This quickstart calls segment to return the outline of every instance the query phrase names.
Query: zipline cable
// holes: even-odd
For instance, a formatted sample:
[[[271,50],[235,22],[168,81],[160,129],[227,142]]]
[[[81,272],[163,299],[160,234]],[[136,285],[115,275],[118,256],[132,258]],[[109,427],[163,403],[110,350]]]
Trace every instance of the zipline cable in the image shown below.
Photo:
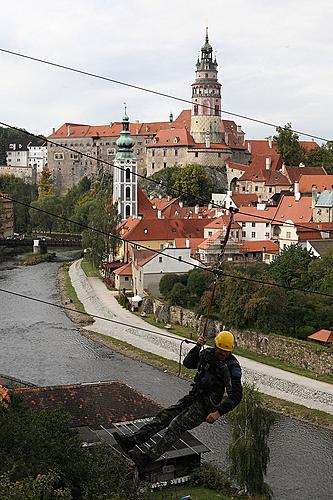
[[[175,96],[144,87],[110,78],[90,72],[78,69],[73,67],[60,64],[47,60],[31,56],[21,53],[2,48],[0,48],[0,52],[6,53],[12,55],[29,60],[44,64],[69,71],[87,76],[106,81],[138,90],[156,95],[188,104],[193,104],[191,100],[186,99]],[[272,127],[276,128],[285,128],[272,122],[268,122],[264,120],[254,118],[225,110],[220,111],[225,114]],[[325,138],[301,131],[290,129],[291,131],[300,135],[305,136],[328,142],[331,140]],[[216,110],[210,105],[200,104],[202,107]]]

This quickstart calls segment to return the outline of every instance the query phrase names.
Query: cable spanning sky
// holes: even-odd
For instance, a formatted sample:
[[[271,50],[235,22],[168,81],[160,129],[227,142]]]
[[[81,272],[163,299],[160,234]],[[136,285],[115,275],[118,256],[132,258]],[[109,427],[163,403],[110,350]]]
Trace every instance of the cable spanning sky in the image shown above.
[[[2,5],[2,27],[0,33],[0,47],[74,67],[188,99],[191,94],[196,59],[205,35],[205,26],[209,26],[209,37],[219,64],[219,80],[222,85],[222,106],[227,110],[284,125],[291,120],[293,128],[329,138],[333,136],[330,115],[333,108],[333,69],[332,60],[333,34],[330,25],[333,12],[333,3],[329,0],[281,0],[277,3],[263,0],[236,0],[232,2],[221,0],[186,0],[180,1],[148,0],[111,0],[42,2],[41,0],[13,0]],[[77,123],[102,124],[121,120],[125,100],[131,120],[150,121],[167,121],[171,110],[175,117],[186,105],[160,97],[60,70],[2,53],[0,57],[1,79],[0,105],[1,120],[46,135],[66,121]],[[262,138],[275,133],[270,127],[236,119],[243,127],[247,138]]]

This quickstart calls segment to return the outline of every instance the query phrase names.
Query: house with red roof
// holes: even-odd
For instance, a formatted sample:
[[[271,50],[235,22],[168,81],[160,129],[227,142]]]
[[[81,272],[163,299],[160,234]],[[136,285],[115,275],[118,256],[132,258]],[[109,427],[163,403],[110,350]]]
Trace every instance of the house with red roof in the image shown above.
[[[132,262],[133,294],[143,296],[147,292],[156,296],[160,296],[159,285],[161,278],[167,274],[173,273],[180,274],[184,274],[198,266],[202,268],[202,263],[191,256],[191,250],[188,242],[188,246],[183,248],[175,248],[173,247],[165,248],[159,253],[147,250],[136,248],[133,249],[132,258]]]

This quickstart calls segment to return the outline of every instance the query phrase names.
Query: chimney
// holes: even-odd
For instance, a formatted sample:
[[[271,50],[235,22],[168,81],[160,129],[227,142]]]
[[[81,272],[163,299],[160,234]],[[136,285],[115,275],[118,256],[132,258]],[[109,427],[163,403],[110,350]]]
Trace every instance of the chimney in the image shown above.
[[[313,185],[315,186],[312,186],[312,202],[311,206],[313,210],[314,209],[318,198],[318,195],[317,186]]]
[[[210,148],[210,134],[208,131],[205,136],[205,144],[206,148]]]
[[[157,217],[158,219],[162,219],[162,211],[161,210],[157,210]]]
[[[248,152],[251,153],[251,144],[252,143],[248,142]]]
[[[67,136],[69,137],[71,132],[70,125],[67,125]]]
[[[272,136],[269,136],[268,138],[267,136],[269,147],[271,150],[273,146],[273,140]]]
[[[194,208],[194,213],[197,214],[199,213],[199,206],[197,203]]]
[[[169,120],[170,123],[174,122],[173,121],[173,113],[170,113]]]
[[[270,170],[271,166],[271,157],[266,157],[266,170]]]
[[[52,129],[52,133],[55,134],[56,129],[53,127]]]
[[[301,195],[299,189],[299,182],[295,182],[294,185],[294,193],[295,201],[299,201],[301,197]]]

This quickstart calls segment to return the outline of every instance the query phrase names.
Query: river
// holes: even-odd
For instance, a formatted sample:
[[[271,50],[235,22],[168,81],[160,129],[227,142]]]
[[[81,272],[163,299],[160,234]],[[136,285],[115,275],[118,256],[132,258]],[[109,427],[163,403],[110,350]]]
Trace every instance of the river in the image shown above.
[[[63,310],[0,292],[1,315],[0,330],[0,373],[26,380],[38,385],[45,385],[90,382],[114,379],[120,379],[149,396],[165,405],[172,403],[189,390],[189,383],[172,375],[160,371],[152,367],[121,355],[84,337],[68,318]],[[274,499],[283,500],[325,500],[332,498],[332,454],[333,432],[286,417],[280,416],[273,427],[270,436],[271,459],[268,470],[267,481],[274,491]],[[60,300],[56,284],[56,278],[59,262],[45,263],[32,267],[16,266],[15,261],[0,263],[0,288],[16,292],[60,304]],[[195,435],[213,451],[204,457],[222,466],[226,465],[225,454],[230,438],[230,432],[227,423],[222,419],[212,426],[204,424],[194,431]],[[56,250],[63,260],[73,257],[73,253],[68,250],[60,252]],[[110,329],[120,327],[111,324]]]

